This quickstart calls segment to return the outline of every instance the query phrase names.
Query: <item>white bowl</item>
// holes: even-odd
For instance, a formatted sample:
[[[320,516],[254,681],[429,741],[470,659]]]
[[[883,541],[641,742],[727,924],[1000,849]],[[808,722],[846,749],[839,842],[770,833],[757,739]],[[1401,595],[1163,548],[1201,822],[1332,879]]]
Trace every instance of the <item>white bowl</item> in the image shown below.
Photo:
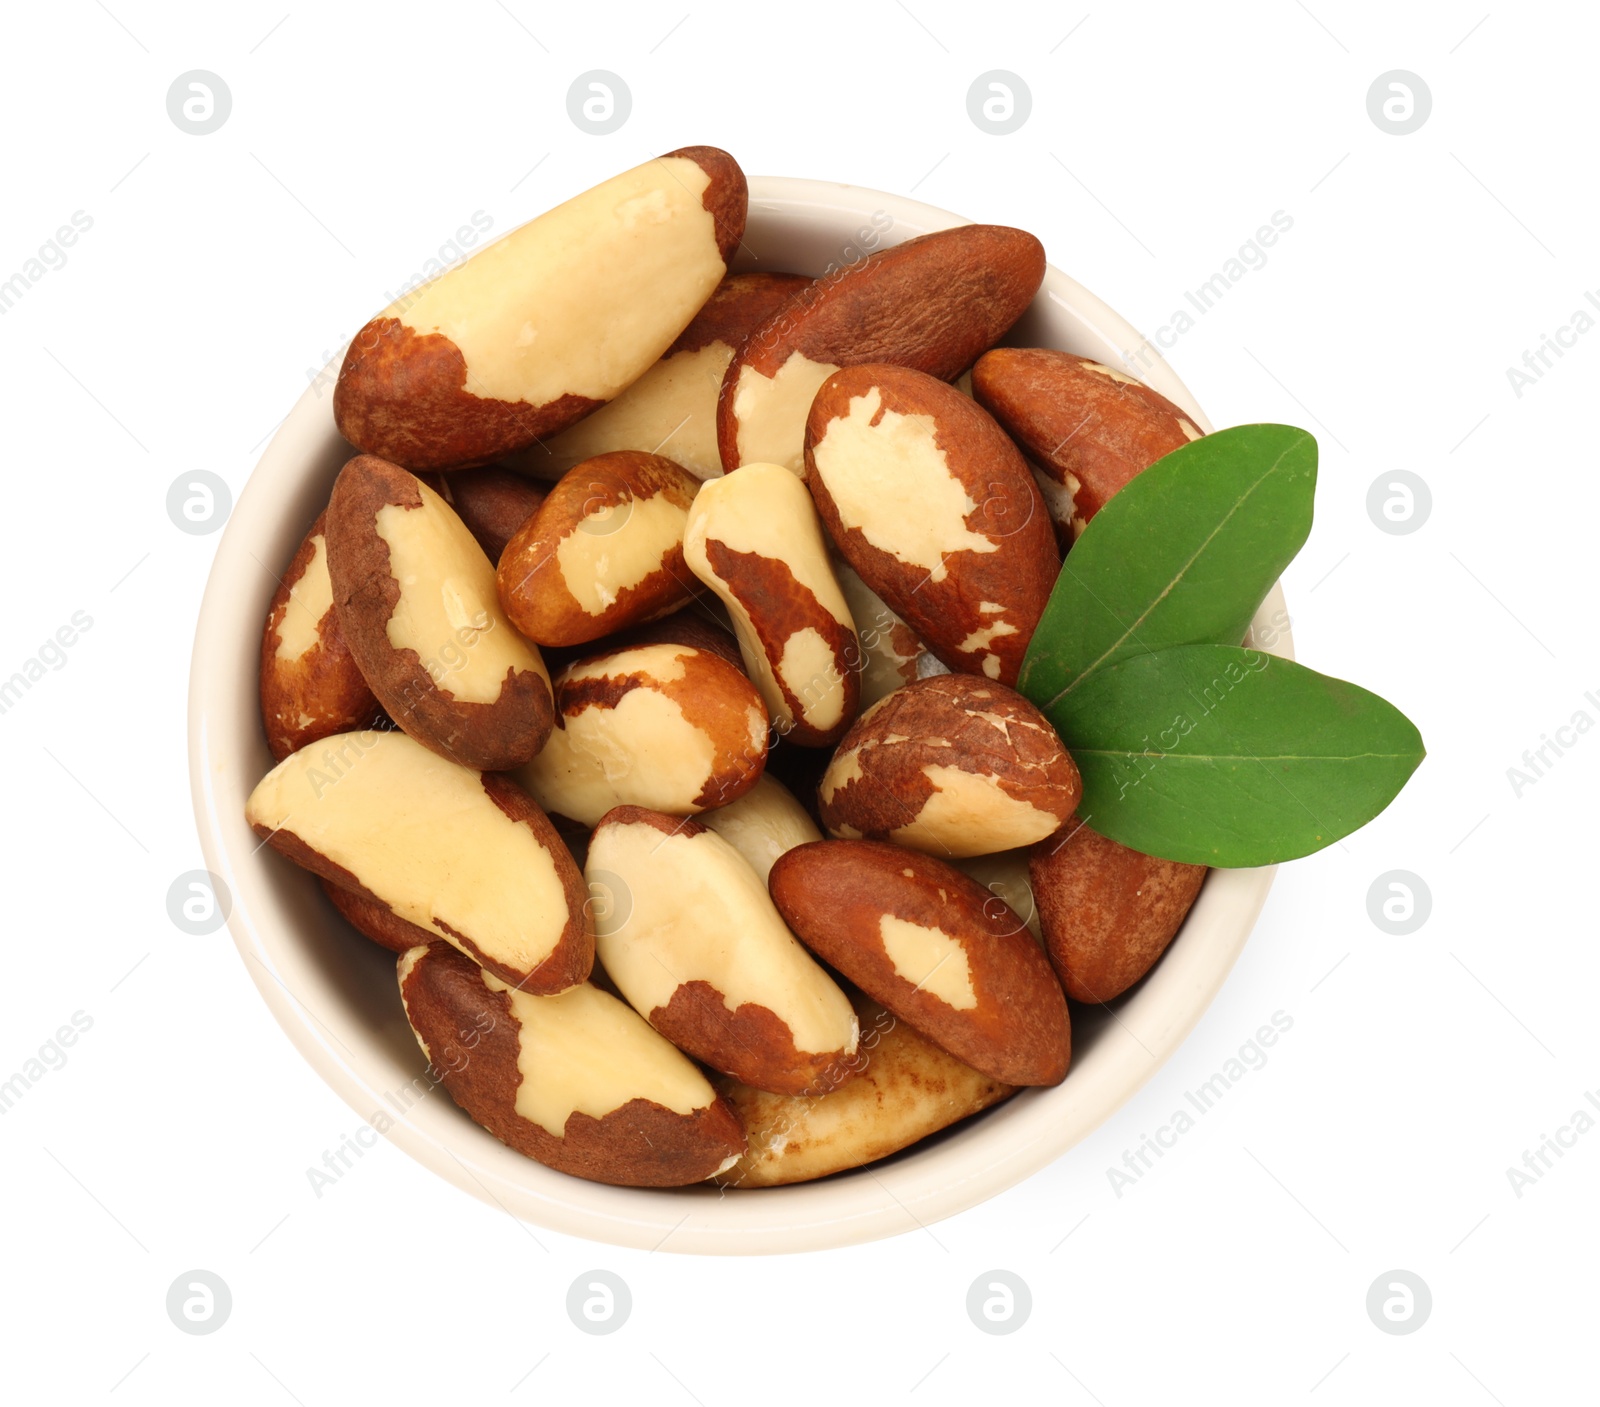
[[[259,633],[280,571],[327,499],[335,473],[351,451],[333,427],[329,383],[308,389],[276,433],[242,492],[217,551],[198,621],[190,687],[189,748],[193,797],[206,864],[231,891],[230,931],[264,1000],[303,1056],[359,1116],[449,1182],[529,1221],[566,1233],[627,1246],[719,1254],[784,1252],[844,1245],[905,1232],[952,1215],[1008,1188],[1060,1156],[1127,1100],[1178,1046],[1217,992],[1251,931],[1273,878],[1273,869],[1213,871],[1176,941],[1150,976],[1111,1011],[1075,1012],[1073,1065],[1063,1085],[1025,1093],[882,1164],[811,1184],[727,1193],[708,1187],[654,1191],[612,1187],[564,1176],[513,1152],[476,1125],[439,1090],[403,1110],[402,1097],[426,1064],[401,1012],[392,956],[348,930],[310,877],[258,841],[244,820],[246,797],[271,764],[257,708]],[[859,258],[858,232],[886,214],[893,222],[879,246],[968,222],[950,213],[897,196],[846,185],[787,178],[753,178],[743,266],[821,274],[831,262]],[[1007,340],[1017,345],[1053,346],[1113,364],[1144,339],[1097,297],[1052,267],[1035,302]],[[1205,428],[1211,428],[1186,389],[1164,363],[1145,378]],[[1284,607],[1276,588],[1257,619],[1262,623]],[[1289,635],[1279,631],[1274,652],[1290,653]]]

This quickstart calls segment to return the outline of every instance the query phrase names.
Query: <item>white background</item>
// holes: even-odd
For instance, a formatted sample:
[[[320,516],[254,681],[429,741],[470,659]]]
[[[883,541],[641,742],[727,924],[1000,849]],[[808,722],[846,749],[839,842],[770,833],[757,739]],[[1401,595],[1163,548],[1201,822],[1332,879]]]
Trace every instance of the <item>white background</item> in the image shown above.
[[[399,1393],[416,1400],[971,1400],[1030,1388],[1065,1402],[1568,1402],[1592,1376],[1598,1129],[1517,1197],[1506,1173],[1600,1088],[1593,875],[1597,732],[1516,797],[1505,770],[1600,691],[1594,620],[1596,334],[1517,396],[1506,372],[1596,290],[1592,96],[1598,27],[1577,8],[1345,3],[1016,7],[921,0],[842,7],[543,5],[184,6],[72,0],[8,10],[2,281],[80,210],[93,227],[0,318],[9,500],[0,676],[19,668],[79,609],[94,625],[0,722],[8,796],[9,960],[0,993],[0,1078],[18,1069],[78,1010],[93,1027],[0,1118],[8,1201],[0,1380],[14,1401],[333,1403]],[[1421,723],[1431,756],[1396,805],[1342,845],[1284,868],[1233,978],[1173,1061],[1093,1137],[1022,1186],[946,1223],[854,1250],[732,1262],[627,1252],[522,1227],[380,1144],[318,1198],[306,1173],[358,1123],[279,1034],[226,936],[186,937],[164,910],[172,878],[201,865],[184,767],[185,693],[193,621],[217,537],[180,534],[164,510],[173,478],[203,467],[242,487],[268,434],[325,359],[478,209],[501,231],[649,154],[692,142],[727,146],[749,171],[858,181],[1039,234],[1055,263],[1152,331],[1278,210],[1293,228],[1168,354],[1216,424],[1283,419],[1317,431],[1323,454],[1316,529],[1285,582],[1301,659],[1379,690]],[[1119,1199],[1106,1174],[1277,1010],[1294,1021],[1269,1058]],[[564,1312],[567,1285],[593,1267],[625,1277],[633,1317],[609,1338],[582,1335]],[[232,1318],[207,1338],[179,1334],[164,1309],[173,1278],[199,1266],[229,1283]],[[1032,1319],[1005,1338],[978,1333],[964,1310],[969,1283],[998,1266],[1031,1286]],[[596,67],[623,76],[634,110],[617,134],[591,137],[567,119],[568,84]],[[1427,1281],[1432,1318],[1405,1338],[1379,1333],[1364,1308],[1369,1284],[1398,1267]],[[966,89],[986,69],[1015,71],[1034,95],[1029,122],[997,138],[968,118]],[[168,119],[167,87],[194,67],[221,74],[234,97],[227,124],[199,138]],[[1420,532],[1389,536],[1368,519],[1368,485],[1397,468],[1423,476],[1434,508]],[[1434,111],[1414,135],[1390,136],[1367,116],[1367,88],[1391,68],[1423,76]],[[1369,920],[1368,886],[1395,868],[1423,877],[1434,907],[1419,932],[1395,938]]]

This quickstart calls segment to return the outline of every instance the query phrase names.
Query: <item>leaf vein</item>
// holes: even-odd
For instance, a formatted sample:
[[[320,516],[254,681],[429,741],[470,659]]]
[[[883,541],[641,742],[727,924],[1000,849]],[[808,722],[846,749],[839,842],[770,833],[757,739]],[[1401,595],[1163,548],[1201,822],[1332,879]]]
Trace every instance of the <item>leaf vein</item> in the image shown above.
[[[1122,633],[1113,641],[1044,706],[1047,710],[1063,699],[1094,673],[1102,663],[1131,637],[1136,638],[1137,629],[1166,598],[1246,502],[1279,468],[1286,457],[1303,443],[1303,438],[1285,446],[1267,469],[1238,498],[1171,578],[1159,594],[1152,600],[1132,623],[1123,625]],[[1095,595],[1090,587],[1074,571],[1073,578]],[[1063,571],[1071,561],[1069,552]]]

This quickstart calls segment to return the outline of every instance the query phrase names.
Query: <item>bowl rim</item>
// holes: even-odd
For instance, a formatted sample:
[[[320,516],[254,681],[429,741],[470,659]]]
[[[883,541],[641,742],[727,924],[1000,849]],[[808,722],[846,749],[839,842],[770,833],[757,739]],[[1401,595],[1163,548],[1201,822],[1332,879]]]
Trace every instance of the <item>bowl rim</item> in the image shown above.
[[[445,1101],[422,1100],[376,1130],[438,1175],[516,1218],[567,1234],[627,1247],[703,1254],[768,1254],[843,1246],[920,1229],[996,1195],[1053,1162],[1129,1100],[1180,1045],[1218,992],[1255,925],[1277,868],[1212,871],[1180,934],[1147,979],[1120,1001],[1062,1085],[1025,1092],[888,1160],[812,1183],[729,1194],[713,1188],[659,1190],[610,1187],[559,1174],[503,1146]],[[280,888],[285,878],[243,822],[240,767],[233,755],[244,692],[251,726],[259,734],[256,675],[259,633],[237,629],[238,602],[260,595],[263,564],[249,541],[283,520],[290,499],[303,499],[308,467],[340,443],[320,387],[308,385],[273,435],[240,493],[217,548],[197,619],[188,697],[188,756],[195,817],[206,866],[227,887],[228,929],[257,991],[295,1048],[354,1113],[376,1122],[390,1087],[377,1075],[386,1063],[371,1029],[325,1021],[319,1011],[342,1010],[329,973],[291,935]],[[887,211],[894,220],[885,243],[971,222],[948,211],[873,188],[801,178],[751,176],[748,238],[839,238],[840,225]],[[1034,307],[1067,318],[1075,339],[1117,351],[1150,346],[1129,323],[1085,287],[1050,265]],[[1139,376],[1210,430],[1203,412],[1171,367],[1151,348],[1152,363]],[[1256,617],[1257,627],[1273,624],[1272,653],[1294,657],[1281,586],[1275,586]],[[748,245],[735,266],[751,267]],[[241,680],[240,652],[252,661]]]

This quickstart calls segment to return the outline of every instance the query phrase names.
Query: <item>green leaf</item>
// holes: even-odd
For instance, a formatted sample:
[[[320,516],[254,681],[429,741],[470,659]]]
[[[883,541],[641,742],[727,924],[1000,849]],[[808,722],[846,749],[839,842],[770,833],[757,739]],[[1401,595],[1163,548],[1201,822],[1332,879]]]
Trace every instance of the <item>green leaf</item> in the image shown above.
[[[1190,643],[1239,644],[1263,598],[1306,540],[1310,528],[1318,457],[1315,437],[1291,425],[1257,424],[1226,429],[1192,442],[1163,457],[1118,492],[1092,520],[1070,550],[1022,665],[1018,689],[1042,708],[1081,689],[1099,673],[1137,654]]]
[[[1417,727],[1390,703],[1353,684],[1320,674],[1296,663],[1235,646],[1200,644],[1135,656],[1103,670],[1045,709],[1078,764],[1085,787],[1078,815],[1095,830],[1139,851],[1169,859],[1225,867],[1258,866],[1303,856],[1329,845],[1374,818],[1394,798],[1426,754]]]

